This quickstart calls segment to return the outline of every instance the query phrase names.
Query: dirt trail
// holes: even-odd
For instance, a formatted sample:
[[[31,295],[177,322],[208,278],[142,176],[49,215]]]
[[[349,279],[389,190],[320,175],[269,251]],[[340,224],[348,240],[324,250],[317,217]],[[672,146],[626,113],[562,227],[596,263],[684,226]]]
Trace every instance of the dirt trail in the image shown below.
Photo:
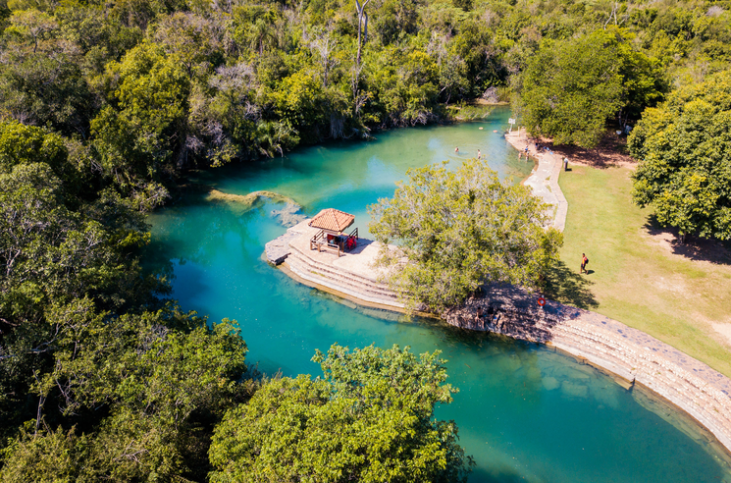
[[[505,135],[507,141],[520,152],[525,154],[526,146],[530,156],[538,160],[538,164],[532,173],[522,184],[532,187],[534,195],[540,198],[551,207],[551,215],[553,219],[552,226],[560,231],[564,230],[568,208],[568,204],[558,184],[558,180],[562,169],[562,157],[551,151],[537,151],[535,143],[519,130]]]

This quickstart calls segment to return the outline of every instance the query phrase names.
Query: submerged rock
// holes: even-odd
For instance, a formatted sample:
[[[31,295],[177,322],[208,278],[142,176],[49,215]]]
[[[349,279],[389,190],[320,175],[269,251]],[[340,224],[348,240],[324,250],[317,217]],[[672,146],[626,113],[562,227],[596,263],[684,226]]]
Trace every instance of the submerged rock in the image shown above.
[[[308,217],[302,213],[302,207],[295,203],[288,203],[282,210],[273,210],[272,214],[283,226],[288,228],[296,225]]]
[[[246,195],[232,194],[213,189],[208,192],[207,200],[212,201],[222,201],[228,203],[234,204],[245,212],[253,208],[265,198],[277,203],[283,203],[286,205],[280,210],[272,210],[272,215],[285,227],[291,227],[307,218],[302,212],[302,207],[292,199],[272,191],[261,190],[252,192]]]

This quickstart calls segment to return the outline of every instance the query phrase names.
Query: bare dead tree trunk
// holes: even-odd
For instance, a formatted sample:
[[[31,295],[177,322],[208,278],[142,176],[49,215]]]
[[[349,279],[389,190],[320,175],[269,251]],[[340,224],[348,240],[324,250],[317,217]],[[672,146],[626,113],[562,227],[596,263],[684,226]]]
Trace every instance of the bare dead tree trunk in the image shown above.
[[[365,13],[365,9],[370,0],[365,0],[362,6],[358,0],[355,0],[356,5],[356,9],[358,20],[358,48],[356,62],[358,69],[361,63],[362,39],[362,32],[365,26],[365,41],[367,41],[367,14]]]
[[[46,399],[45,396],[41,395],[39,401],[37,412],[37,416],[35,426],[35,433],[33,434],[37,435],[42,420],[43,414],[43,408]]]
[[[615,26],[618,25],[617,15],[618,7],[619,9],[619,4],[615,1],[612,5],[612,9],[603,27],[605,29],[613,17]]]
[[[335,62],[330,58],[334,43],[331,39],[329,31],[310,42],[310,47],[318,53],[322,62],[323,74],[323,85],[327,88],[330,68]]]

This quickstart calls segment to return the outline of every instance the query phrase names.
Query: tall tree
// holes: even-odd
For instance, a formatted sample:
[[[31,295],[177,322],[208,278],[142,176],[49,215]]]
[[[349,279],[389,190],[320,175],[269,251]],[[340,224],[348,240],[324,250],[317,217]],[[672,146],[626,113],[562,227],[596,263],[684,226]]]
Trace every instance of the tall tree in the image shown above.
[[[363,42],[367,42],[368,34],[368,15],[365,9],[370,1],[371,0],[365,0],[361,6],[360,0],[355,0],[358,28],[358,38],[357,36],[358,47],[356,59],[356,67],[360,69],[361,61],[361,51]]]
[[[445,382],[447,373],[438,352],[417,357],[406,348],[379,349],[372,346],[354,352],[334,344],[326,356],[318,351],[313,360],[321,365],[325,378],[313,380],[306,376],[274,379],[266,382],[249,403],[231,410],[216,429],[209,456],[216,470],[211,473],[211,481],[218,483],[244,482],[315,481],[342,483],[353,481],[372,483],[387,481],[394,483],[429,482],[464,482],[473,464],[457,443],[457,429],[455,423],[433,419],[435,404],[451,402],[455,389]]]
[[[634,178],[634,201],[642,206],[652,206],[660,224],[678,229],[682,241],[687,234],[727,241],[731,238],[731,129],[731,70],[710,77],[703,83],[682,88],[670,95],[667,101],[656,108],[647,110],[629,138],[629,148],[632,155],[641,161]]]
[[[604,32],[600,31],[580,38],[564,41],[545,40],[537,54],[529,60],[527,68],[522,78],[518,108],[523,114],[523,121],[529,132],[553,137],[555,142],[560,144],[567,143],[587,147],[594,147],[604,134],[606,123],[621,107],[622,82],[616,50],[611,45],[607,45]]]
[[[437,312],[459,303],[487,282],[502,281],[531,287],[536,284],[542,272],[553,257],[561,239],[553,228],[546,232],[543,227],[549,220],[545,206],[532,196],[529,188],[521,185],[509,186],[501,183],[485,161],[469,160],[455,171],[436,165],[408,172],[409,183],[400,183],[392,199],[383,199],[368,208],[373,219],[369,229],[384,245],[394,241],[400,245],[395,253],[391,250],[384,250],[378,263],[389,270],[390,283],[406,298],[412,308],[422,304]]]

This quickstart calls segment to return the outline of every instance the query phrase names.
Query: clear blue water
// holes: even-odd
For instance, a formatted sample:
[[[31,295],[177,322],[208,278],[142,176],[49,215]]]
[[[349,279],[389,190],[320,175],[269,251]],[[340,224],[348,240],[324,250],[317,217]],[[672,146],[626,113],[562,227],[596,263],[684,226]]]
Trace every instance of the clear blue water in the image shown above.
[[[298,201],[310,215],[327,206],[354,213],[362,234],[367,227],[366,205],[393,194],[395,182],[405,178],[406,169],[448,159],[456,162],[481,150],[503,179],[521,180],[531,169],[502,138],[509,111],[497,110],[485,122],[381,132],[373,142],[333,144],[301,150],[285,158],[204,173],[197,176],[198,187],[151,218],[153,241],[149,263],[168,264],[174,273],[173,294],[185,309],[193,309],[216,320],[226,317],[237,320],[250,350],[248,360],[267,373],[319,375],[319,368],[309,360],[317,348],[325,350],[334,342],[356,348],[373,343],[380,346],[409,345],[414,351],[441,350],[448,363],[450,382],[460,390],[451,405],[438,407],[437,416],[458,422],[462,446],[478,463],[471,482],[659,482],[731,482],[730,460],[702,430],[677,411],[638,388],[629,392],[595,369],[540,346],[486,334],[467,332],[424,321],[403,322],[388,314],[342,303],[295,282],[262,260],[263,245],[286,230],[270,215],[279,206],[269,202],[247,212],[234,204],[206,201],[203,191],[211,188],[242,195],[257,190],[271,190]],[[459,146],[462,156],[454,155],[454,146]]]

